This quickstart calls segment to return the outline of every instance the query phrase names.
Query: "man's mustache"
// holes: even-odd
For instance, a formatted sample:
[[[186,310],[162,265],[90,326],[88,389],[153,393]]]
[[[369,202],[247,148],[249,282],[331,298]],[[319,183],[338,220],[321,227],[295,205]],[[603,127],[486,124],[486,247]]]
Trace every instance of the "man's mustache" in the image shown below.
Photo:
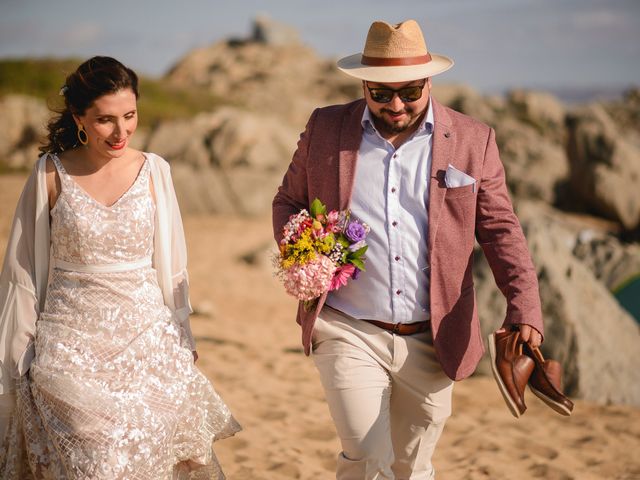
[[[409,108],[405,108],[399,111],[395,111],[385,108],[384,108],[379,112],[384,113],[386,112],[393,115],[404,114],[409,114],[413,112],[413,110]]]

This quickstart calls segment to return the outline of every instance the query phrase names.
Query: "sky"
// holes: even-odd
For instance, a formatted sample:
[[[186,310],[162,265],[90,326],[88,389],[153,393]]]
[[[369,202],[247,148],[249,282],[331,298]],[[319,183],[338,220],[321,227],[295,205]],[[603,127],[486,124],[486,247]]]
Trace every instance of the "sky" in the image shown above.
[[[542,88],[621,88],[640,84],[640,0],[296,0],[14,0],[0,0],[0,59],[32,56],[75,57],[86,58],[97,54],[114,56],[140,73],[159,77],[189,51],[231,37],[245,37],[250,34],[253,20],[259,14],[296,27],[303,42],[325,57],[335,58],[361,52],[369,26],[375,19],[394,23],[413,17],[421,25],[430,51],[452,57],[456,63],[453,69],[443,74],[442,81],[468,84],[483,92],[493,92],[515,87]]]

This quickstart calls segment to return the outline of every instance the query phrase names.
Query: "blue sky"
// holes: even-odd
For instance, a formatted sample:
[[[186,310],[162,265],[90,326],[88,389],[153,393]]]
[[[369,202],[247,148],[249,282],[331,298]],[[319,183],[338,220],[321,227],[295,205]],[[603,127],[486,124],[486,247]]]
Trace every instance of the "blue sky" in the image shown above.
[[[337,57],[361,51],[370,22],[379,18],[393,23],[413,17],[421,24],[430,50],[450,56],[457,62],[454,68],[441,77],[443,81],[467,83],[485,92],[512,87],[621,87],[640,83],[640,0],[342,0],[239,0],[231,1],[197,0],[111,0],[104,2],[89,0],[0,0],[0,57],[41,56],[71,56],[86,57],[96,54],[113,55],[141,73],[159,76],[192,48],[210,44],[230,36],[241,37],[249,34],[253,18],[261,13],[297,28],[303,41],[324,56]]]

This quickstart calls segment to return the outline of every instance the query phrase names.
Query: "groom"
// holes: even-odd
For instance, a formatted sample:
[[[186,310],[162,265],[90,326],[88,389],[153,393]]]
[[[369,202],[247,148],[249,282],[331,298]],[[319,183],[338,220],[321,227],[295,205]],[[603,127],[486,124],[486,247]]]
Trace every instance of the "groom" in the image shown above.
[[[273,223],[276,240],[281,241],[283,224],[317,197],[331,209],[351,209],[352,215],[369,225],[366,271],[346,286],[322,296],[311,311],[299,305],[298,316],[305,353],[313,355],[342,447],[337,468],[337,479],[433,479],[435,474],[430,460],[450,412],[453,383],[472,374],[483,352],[473,286],[472,267],[474,239],[481,245],[508,306],[504,326],[518,326],[522,339],[534,346],[541,344],[542,324],[537,279],[520,225],[511,206],[493,129],[473,119],[439,104],[430,94],[432,77],[452,67],[452,59],[428,51],[419,24],[412,20],[395,25],[375,21],[371,26],[362,52],[339,60],[338,67],[345,73],[361,80],[364,98],[351,103],[314,110],[273,203]]]

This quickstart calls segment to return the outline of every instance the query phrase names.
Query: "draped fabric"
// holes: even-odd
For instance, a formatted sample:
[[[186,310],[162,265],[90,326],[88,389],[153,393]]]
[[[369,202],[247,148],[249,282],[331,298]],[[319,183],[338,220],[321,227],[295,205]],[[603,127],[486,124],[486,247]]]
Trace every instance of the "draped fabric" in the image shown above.
[[[63,189],[49,216],[44,177],[46,157],[41,158],[28,181],[17,210],[2,273],[1,353],[3,394],[0,398],[0,412],[7,431],[0,457],[1,478],[106,479],[224,478],[212,450],[212,441],[234,434],[239,428],[230,412],[203,374],[192,363],[193,338],[190,331],[186,251],[180,216],[167,163],[155,155],[148,154],[134,185],[111,206],[102,205],[85,192],[65,171],[58,157],[53,157]],[[46,212],[47,225],[37,224]],[[151,197],[150,182],[156,198]]]

